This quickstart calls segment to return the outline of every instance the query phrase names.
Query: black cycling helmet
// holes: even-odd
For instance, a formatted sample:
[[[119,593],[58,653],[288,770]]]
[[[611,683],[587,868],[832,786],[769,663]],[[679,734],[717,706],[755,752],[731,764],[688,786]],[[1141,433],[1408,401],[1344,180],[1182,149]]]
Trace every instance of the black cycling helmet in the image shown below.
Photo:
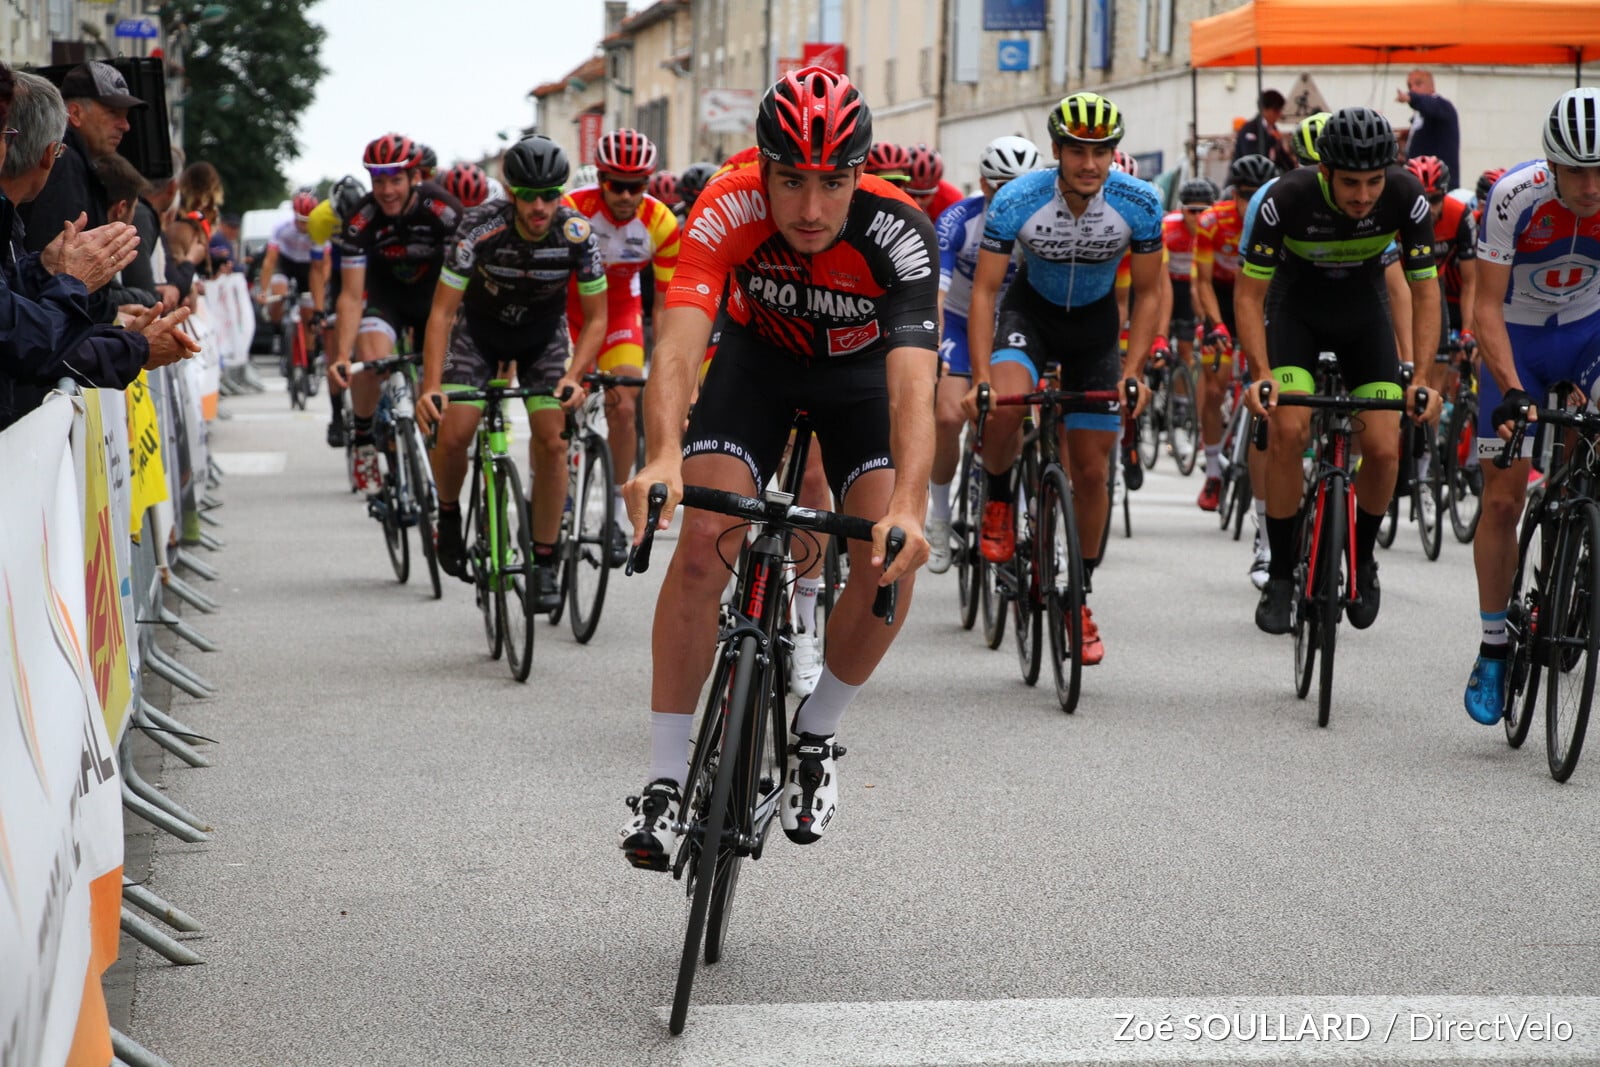
[[[419,169],[430,173],[438,169],[439,163],[436,152],[429,145],[419,145],[418,164]]]
[[[1386,168],[1396,160],[1398,153],[1397,139],[1386,117],[1375,110],[1365,107],[1347,107],[1336,112],[1327,120],[1316,146],[1320,163],[1328,168],[1355,171],[1368,171]]]
[[[1272,161],[1265,156],[1252,154],[1239,157],[1231,164],[1229,172],[1229,183],[1236,187],[1258,188],[1277,176],[1278,172]]]
[[[507,185],[525,188],[550,188],[564,185],[569,177],[570,167],[566,153],[555,141],[544,135],[535,135],[523,139],[506,151],[502,165],[502,172]]]
[[[348,222],[367,193],[357,178],[347,174],[333,185],[328,196],[330,205],[337,216],[343,221]]]
[[[1188,180],[1181,185],[1178,192],[1178,199],[1181,204],[1213,204],[1217,199],[1219,192],[1215,184],[1210,179],[1202,177]]]
[[[705,162],[697,162],[686,168],[678,177],[678,194],[686,201],[691,201],[700,195],[716,171],[716,165]]]

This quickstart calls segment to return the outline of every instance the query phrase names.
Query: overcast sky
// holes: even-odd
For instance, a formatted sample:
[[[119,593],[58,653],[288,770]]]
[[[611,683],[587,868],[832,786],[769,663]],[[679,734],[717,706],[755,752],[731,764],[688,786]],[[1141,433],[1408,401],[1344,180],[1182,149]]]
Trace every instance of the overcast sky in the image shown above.
[[[299,130],[301,154],[284,168],[292,183],[303,184],[358,171],[365,143],[393,128],[433,146],[446,167],[459,158],[478,158],[500,143],[495,134],[505,130],[512,138],[534,115],[526,93],[535,85],[560,78],[592,53],[603,28],[603,0],[536,0],[531,8],[498,0],[387,0],[322,0],[309,9],[309,18],[327,30],[320,60],[329,72],[318,84],[315,102],[302,118]],[[644,6],[641,0],[631,0],[631,10]]]

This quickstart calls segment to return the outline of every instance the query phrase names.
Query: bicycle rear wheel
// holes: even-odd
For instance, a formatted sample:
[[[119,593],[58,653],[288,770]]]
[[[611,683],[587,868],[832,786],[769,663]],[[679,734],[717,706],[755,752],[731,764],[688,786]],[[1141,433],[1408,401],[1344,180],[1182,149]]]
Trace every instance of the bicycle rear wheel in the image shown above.
[[[394,428],[391,423],[389,439],[379,450],[386,471],[380,498],[383,513],[380,519],[390,560],[398,582],[404,584],[408,581],[410,570],[410,550],[405,518],[406,502],[410,495],[409,474],[401,453],[401,446],[394,438]]]
[[[415,515],[419,542],[428,572],[432,599],[442,599],[441,575],[438,564],[435,525],[437,503],[431,469],[427,461],[424,441],[420,430],[413,421],[407,419],[399,429],[399,438],[406,455],[405,460],[409,472],[410,498],[410,512]]]
[[[1418,470],[1427,472],[1414,479],[1412,502],[1425,555],[1432,562],[1439,558],[1442,545],[1442,470],[1436,452],[1436,442],[1428,427],[1408,427],[1408,431],[1414,434]]]
[[[977,457],[969,451],[964,451],[957,483],[952,532],[954,560],[957,571],[959,614],[962,629],[971,630],[977,620],[979,595],[978,588],[983,579],[981,572],[984,562],[978,550],[978,519],[983,513],[982,474]]]
[[[1084,589],[1082,559],[1070,488],[1064,472],[1053,465],[1045,474],[1040,501],[1040,550],[1037,556],[1044,602],[1043,613],[1048,627],[1053,677],[1058,701],[1064,712],[1073,713],[1079,700],[1082,663]]]
[[[738,752],[756,669],[758,643],[752,635],[740,641],[727,689],[712,689],[685,792],[685,805],[693,807],[682,847],[691,850],[688,856],[690,910],[669,1022],[670,1033],[681,1034],[684,1027],[719,866],[724,849],[724,833],[731,801],[738,758],[724,758]]]
[[[1600,507],[1587,503],[1576,505],[1564,518],[1556,574],[1547,599],[1550,621],[1546,705],[1547,752],[1551,776],[1558,782],[1566,782],[1575,769],[1581,752],[1595,688],[1597,653],[1600,648]]]
[[[1346,587],[1343,583],[1348,532],[1346,524],[1347,509],[1350,503],[1350,489],[1341,477],[1329,480],[1320,551],[1319,584],[1321,588],[1319,631],[1320,647],[1318,718],[1318,727],[1327,727],[1330,717],[1338,623]]]
[[[1478,402],[1475,394],[1468,394],[1454,404],[1443,442],[1442,456],[1448,472],[1445,487],[1453,534],[1460,543],[1469,543],[1473,540],[1481,511],[1482,472],[1475,463],[1470,463],[1477,448],[1476,429],[1478,418]]]
[[[585,437],[584,454],[573,515],[575,534],[567,546],[569,605],[572,631],[578,643],[586,643],[593,637],[600,618],[610,570],[607,561],[610,532],[616,517],[613,484],[613,464],[609,447],[603,436],[590,432]]]
[[[1541,510],[1538,497],[1531,493],[1529,503],[1524,513],[1519,541],[1519,562],[1507,608],[1507,682],[1503,714],[1503,725],[1509,746],[1517,749],[1525,742],[1540,703],[1543,650],[1538,647],[1544,632],[1538,623],[1542,616],[1548,620],[1543,608],[1543,594],[1553,562],[1548,551],[1550,535],[1549,526],[1539,521]]]
[[[1004,639],[1008,613],[1006,582],[1014,569],[1014,561],[996,565],[984,558],[979,570],[979,594],[985,642],[990,649],[998,649]],[[1008,477],[1015,478],[1016,466]],[[984,498],[986,510],[988,497],[985,492]],[[1008,577],[1001,577],[1004,571]]]
[[[1180,362],[1172,370],[1168,385],[1166,416],[1169,446],[1180,473],[1188,477],[1195,469],[1199,446],[1198,405],[1194,375],[1188,366]]]
[[[524,683],[530,674],[535,632],[535,608],[534,563],[529,504],[523,494],[519,475],[514,462],[506,457],[495,462],[496,495],[504,510],[495,592],[504,637],[507,662],[513,679]]]

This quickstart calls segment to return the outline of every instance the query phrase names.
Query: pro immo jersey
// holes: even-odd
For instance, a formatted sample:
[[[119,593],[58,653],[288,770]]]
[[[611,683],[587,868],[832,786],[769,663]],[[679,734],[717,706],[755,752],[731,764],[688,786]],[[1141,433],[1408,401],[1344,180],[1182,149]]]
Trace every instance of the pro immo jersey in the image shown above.
[[[1162,250],[1162,205],[1155,187],[1114,170],[1080,216],[1073,216],[1058,186],[1056,169],[1028,173],[1006,184],[993,198],[986,214],[982,248],[1008,255],[1016,245],[1023,249],[1025,282],[1047,301],[1064,308],[1083,307],[1111,293],[1118,264],[1125,252],[1150,253]]]
[[[681,256],[667,296],[667,307],[695,307],[716,318],[726,331],[747,332],[760,342],[802,360],[882,356],[895,347],[937,349],[938,253],[931,221],[905,194],[879,178],[864,175],[854,194],[838,241],[814,256],[797,253],[776,229],[759,168],[746,168],[714,181],[698,199],[684,226]]]

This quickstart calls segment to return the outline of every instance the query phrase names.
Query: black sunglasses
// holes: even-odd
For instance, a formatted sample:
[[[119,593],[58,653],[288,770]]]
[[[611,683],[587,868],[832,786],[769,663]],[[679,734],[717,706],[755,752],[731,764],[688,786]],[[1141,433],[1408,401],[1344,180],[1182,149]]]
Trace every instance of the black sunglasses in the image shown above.
[[[647,186],[647,180],[629,181],[607,178],[602,183],[607,190],[614,193],[631,194],[637,194],[643,192]]]

